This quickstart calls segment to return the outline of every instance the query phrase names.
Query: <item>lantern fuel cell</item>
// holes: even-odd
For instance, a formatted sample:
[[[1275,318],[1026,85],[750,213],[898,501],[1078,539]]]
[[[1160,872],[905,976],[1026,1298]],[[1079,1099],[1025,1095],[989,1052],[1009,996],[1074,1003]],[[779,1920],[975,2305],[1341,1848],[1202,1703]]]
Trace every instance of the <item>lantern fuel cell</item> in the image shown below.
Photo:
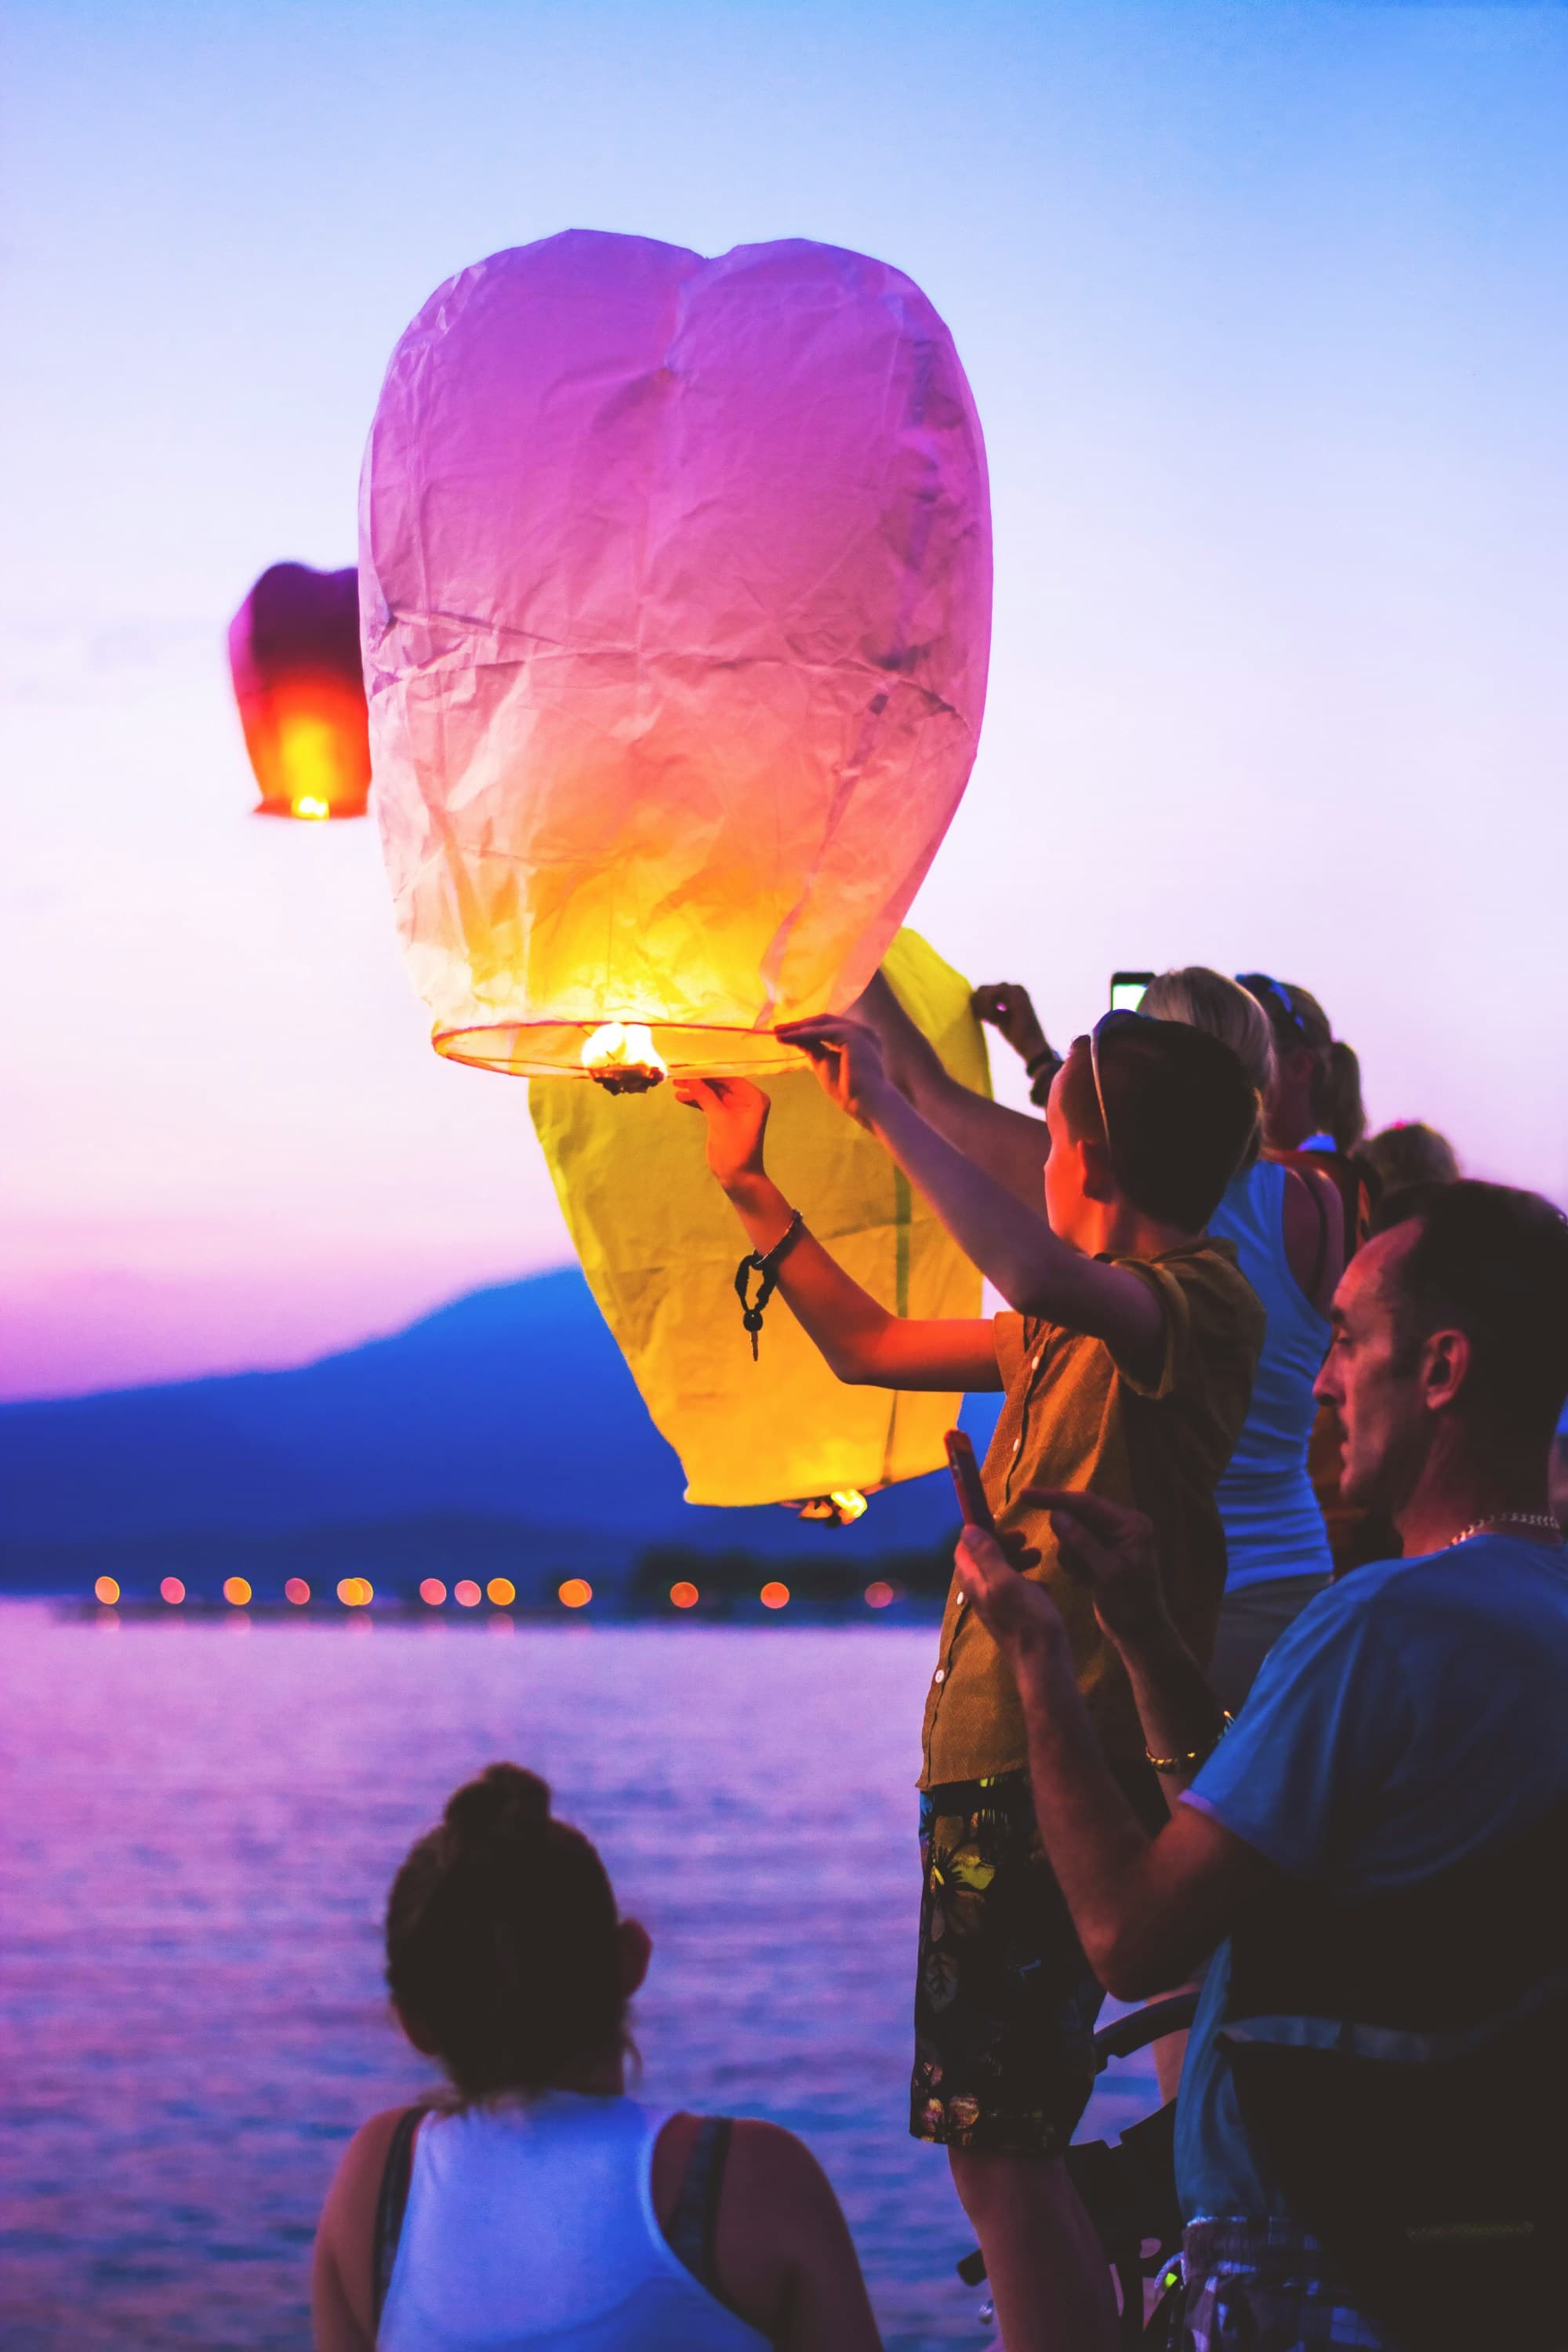
[[[917,287],[886,263],[804,240],[739,248],[715,260],[647,239],[575,231],[481,260],[439,288],[395,350],[370,435],[360,497],[362,622],[378,812],[402,940],[443,1055],[505,1073],[595,1075],[626,1095],[671,1074],[799,1068],[774,1025],[851,1003],[877,968],[945,831],[970,773],[982,719],[989,636],[992,551],[984,449],[972,396],[946,328]]]

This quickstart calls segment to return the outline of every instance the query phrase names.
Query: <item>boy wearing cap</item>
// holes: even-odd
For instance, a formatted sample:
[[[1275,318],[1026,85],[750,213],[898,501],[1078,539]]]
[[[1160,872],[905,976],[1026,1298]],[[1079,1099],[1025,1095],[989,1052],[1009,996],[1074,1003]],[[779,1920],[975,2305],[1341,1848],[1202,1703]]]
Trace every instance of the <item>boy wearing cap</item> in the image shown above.
[[[742,1078],[681,1081],[676,1091],[708,1117],[708,1160],[793,1311],[843,1381],[897,1388],[1006,1391],[983,1475],[999,1532],[1026,1572],[1047,1586],[1069,1625],[1079,1683],[1110,1761],[1152,1828],[1164,1816],[1126,1677],[1085,1593],[1067,1575],[1037,1488],[1081,1488],[1138,1506],[1156,1523],[1170,1614],[1198,1657],[1208,1655],[1225,1579],[1224,1538],[1212,1492],[1245,1418],[1265,1319],[1229,1245],[1203,1231],[1251,1136],[1258,1105],[1238,1062],[1219,1041],[1194,1028],[1118,1013],[1077,1043],[1050,1087],[1041,1216],[926,1121],[889,1078],[876,1035],[858,1021],[824,1019],[786,1032],[810,1053],[828,1095],[880,1139],[1014,1310],[989,1319],[913,1322],[890,1314],[845,1274],[769,1179],[763,1156],[768,1098]],[[1006,2352],[1094,2352],[1115,2342],[1114,2302],[1098,2238],[1060,2161],[1093,2083],[1092,2032],[1102,1997],[1040,1847],[1028,1786],[1024,1722],[1006,1662],[953,1581],[925,1713],[921,1784],[922,1901],[910,2130],[948,2146],[956,2188],[980,2238]]]

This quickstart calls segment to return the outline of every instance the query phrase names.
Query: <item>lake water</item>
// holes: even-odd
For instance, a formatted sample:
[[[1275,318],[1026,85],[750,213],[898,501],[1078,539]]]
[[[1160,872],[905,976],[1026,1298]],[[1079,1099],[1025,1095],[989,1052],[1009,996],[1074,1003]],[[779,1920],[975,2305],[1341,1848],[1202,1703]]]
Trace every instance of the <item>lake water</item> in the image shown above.
[[[380,1979],[379,1915],[395,1864],[459,1780],[500,1756],[529,1763],[552,1780],[560,1810],[598,1842],[623,1903],[650,1926],[657,1955],[635,2018],[648,2101],[767,2116],[801,2133],[826,2165],[847,2210],[889,2347],[984,2345],[978,2295],[952,2273],[971,2241],[941,2153],[909,2140],[905,2122],[911,1958],[918,1891],[912,1781],[935,1629],[621,1626],[221,1621],[68,1622],[18,1603],[1,1608],[0,1835],[0,2341],[8,2352],[308,2347],[307,2267],[316,2213],[342,2142],[369,2111],[418,2095],[429,2076],[388,2021]],[[1113,2130],[1154,2102],[1141,2059],[1103,2083],[1084,2133]]]

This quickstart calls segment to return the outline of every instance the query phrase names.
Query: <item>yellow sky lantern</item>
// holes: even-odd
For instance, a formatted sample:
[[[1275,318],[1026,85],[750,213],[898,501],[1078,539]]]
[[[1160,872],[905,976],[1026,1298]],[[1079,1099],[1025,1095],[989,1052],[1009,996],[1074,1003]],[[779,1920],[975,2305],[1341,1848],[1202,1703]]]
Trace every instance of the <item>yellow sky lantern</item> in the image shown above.
[[[732,1284],[746,1238],[705,1164],[705,1122],[664,1087],[628,1104],[559,1077],[531,1082],[531,1112],[584,1273],[658,1427],[682,1459],[689,1502],[732,1506],[794,1501],[817,1519],[854,1518],[869,1491],[941,1467],[959,1397],[840,1384],[781,1299],[771,1307],[754,1362]],[[771,1100],[768,1165],[788,1198],[852,1276],[892,1311],[926,1318],[981,1313],[981,1276],[877,1142],[830,1104],[808,1068],[764,1080]],[[895,992],[955,1076],[973,1088],[990,1090],[984,1040],[970,1009],[970,985],[915,933],[902,931],[884,965]]]
[[[378,814],[404,950],[444,1055],[513,1075],[591,1074],[621,1097],[656,1090],[666,1073],[799,1070],[772,1033],[780,1022],[847,1005],[875,971],[933,856],[968,779],[982,721],[990,625],[990,520],[981,427],[949,332],[916,285],[882,261],[801,239],[738,248],[714,260],[646,238],[575,231],[483,259],[439,288],[394,351],[371,432],[362,480],[360,592]]]
[[[316,822],[365,815],[371,775],[365,699],[360,654],[357,577],[353,567],[327,574],[296,563],[279,563],[259,576],[231,625],[228,641],[232,678],[248,755],[261,796],[256,813]]]

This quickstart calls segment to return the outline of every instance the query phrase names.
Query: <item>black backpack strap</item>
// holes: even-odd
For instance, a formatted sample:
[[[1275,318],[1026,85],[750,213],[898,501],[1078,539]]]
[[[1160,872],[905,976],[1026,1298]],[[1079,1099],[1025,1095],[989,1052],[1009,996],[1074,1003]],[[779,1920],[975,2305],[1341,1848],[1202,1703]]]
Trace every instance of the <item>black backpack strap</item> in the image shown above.
[[[717,2222],[724,2173],[733,2128],[731,2118],[709,2117],[700,2122],[666,2234],[672,2251],[700,2284],[719,2301],[726,2301],[718,2284],[716,2259]]]
[[[373,2261],[373,2307],[378,2326],[390,2284],[403,2227],[410,2184],[415,2138],[421,2121],[433,2110],[430,2102],[408,2107],[399,2116],[391,2138],[384,2167],[375,2217]]]

